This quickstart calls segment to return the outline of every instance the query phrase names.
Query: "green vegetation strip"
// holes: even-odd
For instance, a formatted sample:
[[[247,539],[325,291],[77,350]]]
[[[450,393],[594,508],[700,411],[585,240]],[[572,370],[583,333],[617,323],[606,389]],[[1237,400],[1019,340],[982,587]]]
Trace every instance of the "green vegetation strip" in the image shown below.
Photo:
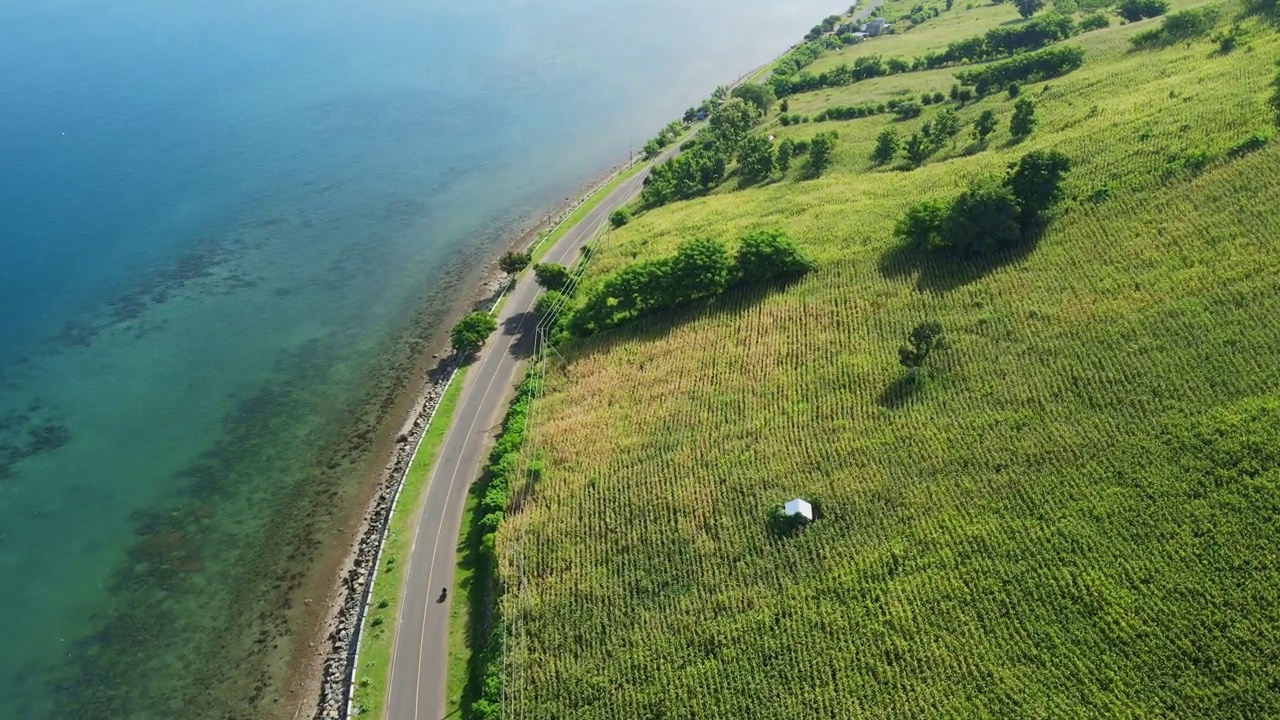
[[[647,163],[639,162],[617,175],[578,206],[568,218],[557,225],[550,234],[538,241],[533,250],[531,262],[536,263],[572,228],[616,189],[622,182],[635,175]]]
[[[407,473],[397,503],[397,511],[392,514],[379,561],[381,565],[371,595],[362,633],[359,658],[360,664],[356,669],[352,706],[360,716],[383,717],[393,647],[396,606],[404,580],[404,566],[399,560],[408,558],[413,538],[414,520],[433,465],[458,403],[466,372],[465,367],[457,371],[442,397]]]

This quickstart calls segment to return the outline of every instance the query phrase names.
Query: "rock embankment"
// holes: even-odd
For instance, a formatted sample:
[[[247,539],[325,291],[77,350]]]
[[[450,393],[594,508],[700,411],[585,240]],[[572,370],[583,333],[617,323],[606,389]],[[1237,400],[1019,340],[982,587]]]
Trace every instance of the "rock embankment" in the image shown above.
[[[339,720],[347,716],[348,689],[355,656],[355,638],[366,607],[371,575],[376,565],[386,527],[396,497],[419,441],[455,367],[455,361],[449,357],[428,373],[425,388],[417,404],[411,424],[397,438],[392,460],[387,466],[381,483],[367,513],[354,553],[340,583],[341,601],[336,608],[327,639],[328,647],[325,652],[319,702],[314,720]]]

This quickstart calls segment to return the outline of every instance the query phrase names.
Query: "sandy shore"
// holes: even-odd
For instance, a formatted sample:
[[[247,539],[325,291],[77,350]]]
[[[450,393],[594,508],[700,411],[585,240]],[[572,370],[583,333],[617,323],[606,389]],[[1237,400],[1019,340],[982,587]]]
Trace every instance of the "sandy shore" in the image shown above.
[[[414,377],[422,379],[405,389],[404,398],[412,398],[409,407],[367,503],[349,551],[326,599],[327,611],[305,647],[305,657],[297,658],[288,684],[301,699],[292,717],[325,720],[346,717],[348,690],[355,648],[352,642],[355,630],[362,617],[369,589],[369,576],[375,565],[394,500],[420,438],[456,366],[447,344],[426,351],[419,360]],[[552,212],[527,220],[524,227],[512,232],[511,248],[526,249],[537,240],[539,232],[560,224],[592,194],[629,165],[616,166],[556,207]],[[506,288],[511,278],[499,270],[496,261],[486,266],[482,281],[468,302],[469,309],[492,309]],[[399,512],[412,512],[413,508],[401,508]]]

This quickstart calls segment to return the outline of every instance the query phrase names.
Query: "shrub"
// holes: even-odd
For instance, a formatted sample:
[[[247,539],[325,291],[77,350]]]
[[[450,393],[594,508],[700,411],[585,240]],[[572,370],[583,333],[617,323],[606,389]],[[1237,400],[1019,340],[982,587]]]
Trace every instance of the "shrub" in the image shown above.
[[[1016,83],[1010,83],[1007,89],[1007,94],[1010,99],[1016,99],[1020,94],[1020,84]]]
[[[814,263],[802,254],[786,234],[776,230],[760,230],[744,236],[738,249],[735,261],[736,271],[739,282],[751,284],[795,280],[814,269]]]
[[[1116,8],[1116,13],[1129,22],[1135,22],[1147,18],[1157,17],[1167,12],[1169,6],[1167,0],[1121,0]]]
[[[565,291],[570,281],[570,273],[564,266],[553,263],[541,263],[534,265],[533,269],[537,283],[547,291]]]
[[[872,154],[872,160],[879,164],[884,164],[890,162],[897,153],[901,146],[901,140],[897,132],[892,128],[886,128],[878,135],[875,148]]]
[[[525,252],[508,251],[502,255],[499,261],[499,267],[503,272],[511,274],[517,273],[527,267],[531,261],[531,253]]]
[[[609,219],[613,228],[619,228],[626,225],[632,219],[632,214],[629,208],[624,207],[616,210],[611,214]]]
[[[920,103],[914,102],[906,102],[898,105],[894,111],[900,121],[919,117],[923,112],[924,108]]]
[[[1035,104],[1030,98],[1021,98],[1016,102],[1013,115],[1010,122],[1010,130],[1014,138],[1021,140],[1030,135],[1036,125]]]
[[[1209,34],[1217,24],[1220,12],[1219,8],[1211,6],[1186,10],[1168,15],[1160,27],[1145,31],[1131,38],[1132,45],[1136,48],[1160,47],[1203,36]]]
[[[1110,21],[1106,15],[1100,12],[1095,12],[1081,19],[1079,26],[1082,31],[1093,31],[1108,28],[1110,25]]]
[[[454,352],[461,358],[465,358],[475,353],[483,344],[487,338],[496,328],[496,321],[488,312],[477,311],[469,314],[457,322],[451,330],[451,341]]]
[[[938,321],[926,321],[915,326],[909,334],[906,343],[899,348],[899,362],[915,377],[918,372],[925,364],[935,349],[939,349],[945,346],[945,336],[943,327]]]

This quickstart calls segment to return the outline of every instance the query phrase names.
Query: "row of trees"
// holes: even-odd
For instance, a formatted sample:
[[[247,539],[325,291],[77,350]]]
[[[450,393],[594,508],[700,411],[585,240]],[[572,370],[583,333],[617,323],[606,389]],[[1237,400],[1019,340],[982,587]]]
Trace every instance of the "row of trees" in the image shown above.
[[[775,73],[769,80],[769,84],[773,89],[777,97],[784,97],[793,94],[832,87],[840,87],[871,78],[906,72],[916,69],[912,64],[900,58],[883,58],[879,55],[858,57],[852,65],[843,64],[817,75],[804,71],[789,75],[780,76]]]
[[[941,251],[969,257],[981,257],[1014,248],[1034,240],[1048,222],[1050,209],[1063,197],[1061,185],[1070,167],[1069,158],[1057,151],[1034,151],[1012,164],[1004,178],[987,177],[979,179],[949,204],[931,200],[914,204],[895,226],[895,235],[910,246],[935,251]]]
[[[1137,48],[1156,48],[1190,40],[1209,34],[1217,24],[1221,13],[1217,6],[1190,9],[1168,15],[1164,19],[1160,27],[1150,29],[1131,37],[1131,44]]]
[[[956,77],[965,85],[974,86],[976,94],[982,95],[1003,89],[1013,83],[1032,82],[1060,76],[1076,70],[1083,65],[1084,53],[1082,48],[1071,46],[1059,46],[1017,56],[979,68],[957,72]]]
[[[677,138],[678,138],[684,127],[680,121],[672,121],[659,132],[658,135],[648,141],[642,149],[643,156],[646,160],[650,160],[656,157]]]
[[[1051,13],[1012,26],[999,26],[988,31],[985,35],[972,37],[953,42],[942,52],[926,55],[924,59],[926,67],[931,69],[951,65],[973,63],[1035,50],[1074,35],[1080,30],[1068,16]]]
[[[753,232],[744,237],[733,260],[721,243],[708,239],[697,239],[683,243],[672,257],[629,265],[608,279],[568,319],[567,326],[572,334],[581,337],[618,326],[636,317],[671,310],[720,295],[731,286],[794,281],[813,269],[814,263],[802,254],[790,239],[778,230]]]
[[[707,129],[700,133],[691,147],[678,157],[654,168],[646,178],[641,196],[643,204],[653,207],[696,196],[716,187],[725,177],[730,160],[737,154],[740,145],[760,115],[757,106],[738,97],[731,97],[713,111]]]

